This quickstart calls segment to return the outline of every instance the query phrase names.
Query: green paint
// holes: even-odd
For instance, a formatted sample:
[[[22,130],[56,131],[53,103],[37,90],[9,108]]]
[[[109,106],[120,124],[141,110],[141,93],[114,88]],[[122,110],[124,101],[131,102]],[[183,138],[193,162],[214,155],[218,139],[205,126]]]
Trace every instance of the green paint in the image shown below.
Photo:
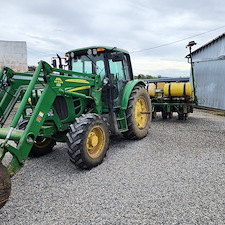
[[[90,60],[86,55],[87,63],[93,63],[92,68],[94,73],[83,73],[73,70],[72,65],[70,70],[53,68],[47,63],[41,60],[33,74],[25,73],[17,73],[5,66],[0,73],[1,85],[6,84],[4,87],[4,93],[0,97],[0,117],[1,127],[3,127],[13,109],[16,104],[20,104],[18,108],[9,127],[9,128],[0,128],[0,139],[4,140],[0,147],[0,159],[2,160],[8,151],[13,157],[11,161],[7,167],[9,174],[13,175],[22,168],[37,137],[50,138],[58,141],[66,141],[65,135],[73,121],[84,113],[109,114],[115,122],[115,127],[121,132],[127,131],[126,111],[130,95],[133,89],[137,85],[144,85],[144,82],[140,80],[133,80],[133,76],[131,66],[130,59],[127,51],[111,47],[102,47],[94,46],[90,49],[105,48],[104,52],[99,52],[96,57],[101,54],[101,68],[99,69],[94,56]],[[119,64],[118,61],[113,62],[111,52],[122,52],[127,59],[120,63],[123,67],[125,62],[129,68],[129,74],[123,75],[121,70],[119,75],[115,73],[113,75],[110,68],[115,63]],[[19,129],[18,125],[21,118],[28,120],[25,129]],[[85,53],[90,48],[84,48],[69,51],[68,53],[74,52],[78,54]],[[16,142],[16,146],[9,145],[8,139]],[[97,74],[97,71],[102,74]]]

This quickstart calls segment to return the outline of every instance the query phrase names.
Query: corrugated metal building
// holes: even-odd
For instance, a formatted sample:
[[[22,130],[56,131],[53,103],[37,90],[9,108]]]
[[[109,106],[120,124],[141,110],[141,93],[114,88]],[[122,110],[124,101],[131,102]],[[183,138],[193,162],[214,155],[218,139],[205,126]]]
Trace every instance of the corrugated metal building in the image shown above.
[[[225,110],[225,100],[224,96],[225,88],[225,33],[192,52],[192,56],[194,72],[194,76],[196,89],[196,93],[198,100],[199,107],[201,106],[219,109]]]
[[[0,68],[2,68],[2,66],[6,66],[9,67],[18,72],[23,72],[27,71],[28,67],[27,62],[27,49],[26,42],[22,41],[0,41]]]

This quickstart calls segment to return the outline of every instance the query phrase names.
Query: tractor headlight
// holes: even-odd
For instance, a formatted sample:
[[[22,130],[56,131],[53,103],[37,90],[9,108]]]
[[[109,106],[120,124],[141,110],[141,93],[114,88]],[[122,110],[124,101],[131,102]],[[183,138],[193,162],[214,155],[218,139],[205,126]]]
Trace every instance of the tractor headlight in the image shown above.
[[[97,55],[97,49],[93,49],[93,55]]]
[[[90,49],[88,49],[87,52],[88,55],[92,55],[92,50]]]
[[[71,58],[74,58],[74,52],[71,52],[70,55]]]

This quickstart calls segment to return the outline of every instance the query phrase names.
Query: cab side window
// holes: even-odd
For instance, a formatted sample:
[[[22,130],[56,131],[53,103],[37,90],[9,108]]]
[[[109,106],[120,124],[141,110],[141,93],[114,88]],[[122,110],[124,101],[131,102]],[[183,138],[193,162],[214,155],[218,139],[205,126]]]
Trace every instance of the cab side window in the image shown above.
[[[111,58],[109,61],[110,73],[113,74],[114,74],[115,78],[120,80],[124,80],[125,77],[124,74],[123,68],[122,61],[117,62],[113,62]]]
[[[125,54],[124,59],[125,60],[121,61],[113,62],[112,59],[109,59],[109,63],[110,73],[113,74],[114,74],[115,78],[119,80],[130,80],[129,72],[128,67],[128,62]]]

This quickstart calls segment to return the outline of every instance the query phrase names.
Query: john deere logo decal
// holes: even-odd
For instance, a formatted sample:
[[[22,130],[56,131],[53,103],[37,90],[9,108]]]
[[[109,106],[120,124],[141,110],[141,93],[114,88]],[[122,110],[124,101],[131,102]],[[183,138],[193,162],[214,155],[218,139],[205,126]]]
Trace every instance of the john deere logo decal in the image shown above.
[[[62,82],[63,83],[62,79],[58,77],[58,79],[57,77],[54,81],[55,84],[56,82],[56,86],[61,86]]]

